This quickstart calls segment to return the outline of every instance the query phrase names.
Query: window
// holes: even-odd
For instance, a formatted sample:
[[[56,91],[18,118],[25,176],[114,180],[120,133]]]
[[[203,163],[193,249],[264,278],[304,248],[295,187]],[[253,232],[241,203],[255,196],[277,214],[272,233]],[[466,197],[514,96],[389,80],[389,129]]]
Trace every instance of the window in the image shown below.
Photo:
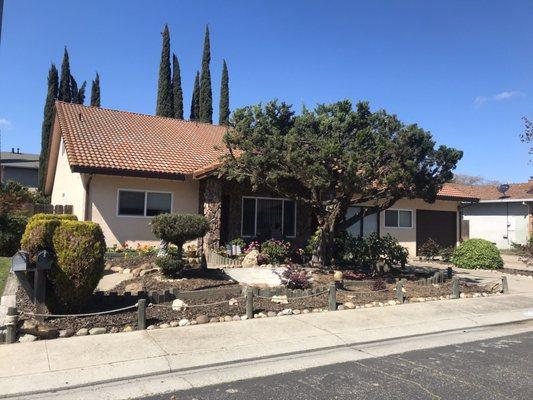
[[[241,232],[242,236],[247,237],[275,238],[288,237],[296,237],[296,203],[292,200],[268,198],[243,197],[242,206],[242,228]]]
[[[118,195],[118,210],[117,214],[120,216],[130,216],[151,217],[163,213],[171,213],[172,193],[156,192],[151,192],[128,190],[119,190]]]
[[[408,210],[385,210],[385,227],[400,228],[412,228],[412,211]]]
[[[378,212],[365,216],[363,219],[356,222],[346,229],[352,236],[359,237],[367,237],[373,233],[378,233],[379,214]],[[358,206],[350,206],[347,211],[346,215],[346,219],[353,217],[356,214],[360,212],[361,208]]]

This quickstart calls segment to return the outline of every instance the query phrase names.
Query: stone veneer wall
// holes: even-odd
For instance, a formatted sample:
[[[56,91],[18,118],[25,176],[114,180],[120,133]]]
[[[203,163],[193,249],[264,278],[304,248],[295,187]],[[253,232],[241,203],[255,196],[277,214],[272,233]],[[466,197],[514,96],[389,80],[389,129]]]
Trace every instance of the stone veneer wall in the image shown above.
[[[221,217],[221,204],[222,182],[215,178],[207,178],[200,181],[200,186],[199,190],[200,200],[199,204],[200,210],[198,211],[208,219],[210,228],[207,234],[203,238],[200,245],[202,245],[205,251],[220,247]]]

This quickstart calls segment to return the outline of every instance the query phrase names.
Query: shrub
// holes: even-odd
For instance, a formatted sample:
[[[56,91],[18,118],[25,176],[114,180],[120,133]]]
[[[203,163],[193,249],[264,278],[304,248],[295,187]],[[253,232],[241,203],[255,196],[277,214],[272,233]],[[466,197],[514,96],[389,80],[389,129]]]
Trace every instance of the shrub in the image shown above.
[[[430,237],[427,241],[422,244],[418,250],[418,254],[423,257],[427,260],[432,260],[440,254],[441,248],[437,242],[431,238]]]
[[[291,243],[281,240],[269,239],[261,244],[261,253],[266,255],[271,263],[281,263],[286,261],[290,254],[291,248]]]
[[[261,245],[259,241],[251,241],[250,244],[243,249],[243,252],[246,254],[254,250],[256,250],[260,251],[261,249]]]
[[[460,244],[455,250],[452,257],[452,263],[458,267],[470,269],[484,268],[489,269],[498,269],[503,267],[503,261],[499,251],[493,243],[483,239],[469,239]]]
[[[20,243],[21,248],[29,253],[31,262],[35,262],[35,257],[38,252],[42,250],[46,250],[53,254],[54,251],[53,246],[53,236],[55,231],[62,221],[58,219],[45,218],[41,219],[36,219],[32,217],[27,224]]]
[[[238,246],[242,249],[244,249],[246,247],[246,243],[245,240],[239,237],[240,238],[235,238],[228,243],[231,245]]]
[[[13,256],[19,249],[20,244],[27,222],[27,216],[22,214],[8,213],[0,213],[0,256],[9,257]]]
[[[104,258],[106,247],[103,233],[99,225],[91,222],[61,221],[53,235],[53,247],[57,261],[53,266],[50,276],[53,290],[53,307],[66,311],[75,311],[83,307],[96,287],[103,274],[104,268]]]
[[[209,226],[207,218],[201,215],[191,214],[160,214],[152,219],[151,223],[153,232],[158,238],[173,244],[177,246],[179,258],[181,257],[182,249],[185,242],[196,239],[203,236],[207,233]]]
[[[453,247],[446,247],[441,249],[439,254],[441,257],[442,261],[447,263],[450,262],[451,259],[453,255],[454,249]]]
[[[309,274],[305,270],[296,268],[297,267],[290,266],[283,272],[281,278],[282,278],[282,282],[287,288],[292,289],[307,289],[310,285]]]
[[[164,256],[156,258],[156,264],[161,270],[164,275],[168,277],[174,278],[178,278],[180,277],[186,263],[181,259],[179,259],[174,255],[169,254]]]
[[[32,222],[38,220],[60,220],[77,221],[78,219],[75,215],[69,214],[55,214],[37,213],[39,214],[34,214],[29,220],[28,222]]]

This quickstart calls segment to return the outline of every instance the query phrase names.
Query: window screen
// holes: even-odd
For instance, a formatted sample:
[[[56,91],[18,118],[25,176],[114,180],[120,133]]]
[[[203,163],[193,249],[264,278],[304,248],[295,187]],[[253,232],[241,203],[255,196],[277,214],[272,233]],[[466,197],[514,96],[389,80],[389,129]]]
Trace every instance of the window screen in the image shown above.
[[[119,191],[119,199],[118,214],[121,215],[144,216],[144,208],[145,194],[144,192],[128,191]]]
[[[164,213],[171,213],[171,193],[159,193],[147,192],[147,197],[146,216],[153,216],[158,215]]]

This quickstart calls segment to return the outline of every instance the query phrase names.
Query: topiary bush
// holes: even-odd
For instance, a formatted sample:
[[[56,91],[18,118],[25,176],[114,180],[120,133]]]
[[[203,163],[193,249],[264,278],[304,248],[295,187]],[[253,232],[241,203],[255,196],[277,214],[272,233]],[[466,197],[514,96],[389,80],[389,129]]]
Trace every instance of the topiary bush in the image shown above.
[[[500,252],[494,244],[484,239],[469,239],[460,244],[455,250],[452,257],[451,262],[458,267],[469,269],[485,268],[486,269],[498,269],[503,267],[503,261]]]
[[[38,252],[42,250],[46,250],[52,254],[53,254],[53,236],[56,229],[60,224],[62,220],[49,218],[39,219],[35,219],[32,217],[27,224],[23,235],[20,244],[21,249],[27,251],[30,257],[30,261],[33,263]]]
[[[185,263],[183,259],[179,259],[175,256],[168,254],[168,255],[157,257],[155,262],[158,267],[161,268],[162,273],[166,276],[172,278],[179,278],[185,266]]]
[[[51,271],[50,278],[53,294],[52,308],[69,312],[81,309],[86,303],[103,275],[104,267],[104,255],[107,250],[103,233],[99,225],[95,223],[64,220],[57,226],[53,235],[53,248],[56,260]]]

